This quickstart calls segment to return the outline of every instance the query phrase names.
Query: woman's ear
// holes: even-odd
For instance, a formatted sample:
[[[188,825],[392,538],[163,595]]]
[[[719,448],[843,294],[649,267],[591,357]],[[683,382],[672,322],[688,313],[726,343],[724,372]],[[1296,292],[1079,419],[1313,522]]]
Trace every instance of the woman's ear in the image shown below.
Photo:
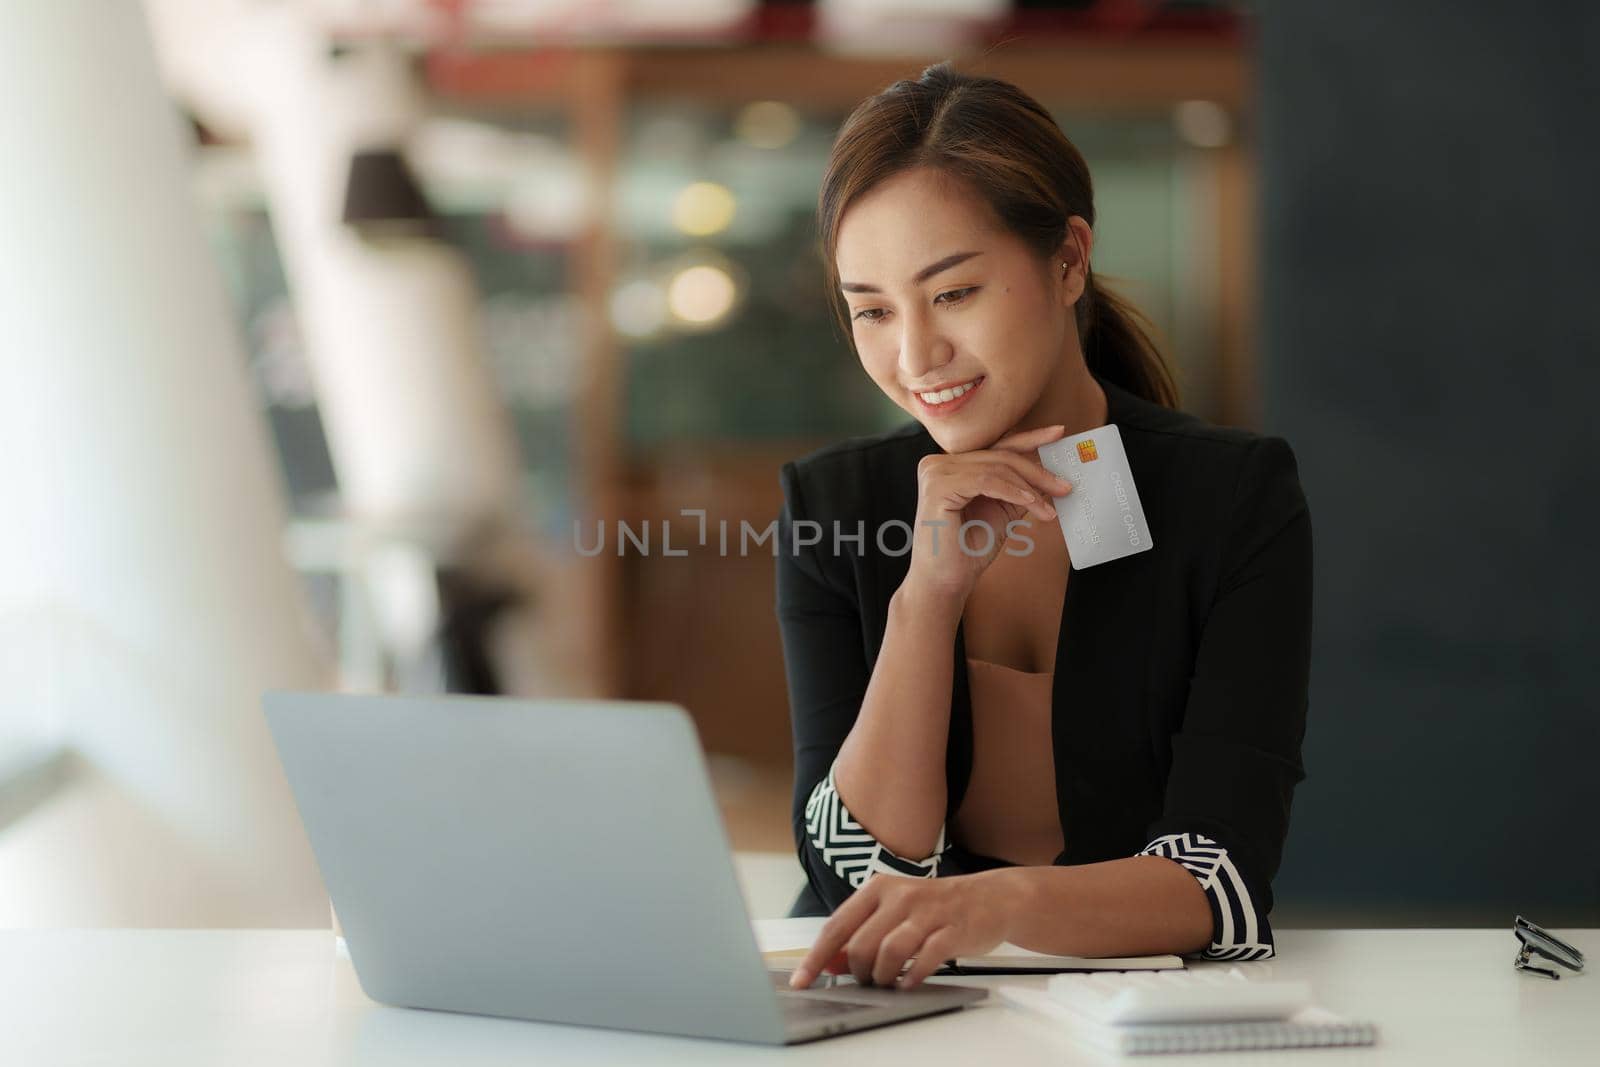
[[[1061,295],[1065,305],[1073,306],[1086,290],[1089,265],[1093,242],[1093,232],[1087,221],[1080,216],[1074,215],[1068,219],[1068,231],[1059,248],[1055,260],[1055,269],[1061,281]]]

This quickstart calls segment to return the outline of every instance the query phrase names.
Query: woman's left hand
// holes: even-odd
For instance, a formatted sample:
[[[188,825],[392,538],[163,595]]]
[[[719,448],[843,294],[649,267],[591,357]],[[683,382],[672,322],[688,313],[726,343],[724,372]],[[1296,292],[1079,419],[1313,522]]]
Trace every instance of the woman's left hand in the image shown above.
[[[793,988],[806,988],[824,968],[838,974],[848,969],[858,983],[911,990],[951,958],[986,953],[1007,939],[1008,922],[1016,907],[1014,883],[1002,877],[1006,872],[999,870],[940,878],[911,878],[881,874],[870,876],[829,918],[812,948],[790,979]],[[911,967],[902,977],[902,969],[913,956]]]

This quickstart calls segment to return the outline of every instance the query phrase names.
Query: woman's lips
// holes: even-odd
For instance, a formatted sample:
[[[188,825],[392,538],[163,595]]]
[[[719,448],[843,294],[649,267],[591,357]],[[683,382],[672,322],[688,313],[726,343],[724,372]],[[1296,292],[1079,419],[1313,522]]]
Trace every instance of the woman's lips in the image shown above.
[[[986,376],[981,376],[973,380],[972,386],[962,395],[944,403],[936,404],[931,404],[924,400],[920,394],[916,393],[912,394],[923,412],[934,417],[944,417],[954,413],[966,405],[981,388],[982,384],[986,381]]]

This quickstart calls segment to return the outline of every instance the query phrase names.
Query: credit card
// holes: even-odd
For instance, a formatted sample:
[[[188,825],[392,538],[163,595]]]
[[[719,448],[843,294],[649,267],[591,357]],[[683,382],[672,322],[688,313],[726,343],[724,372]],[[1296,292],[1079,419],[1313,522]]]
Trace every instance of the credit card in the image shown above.
[[[1049,471],[1073,483],[1073,492],[1053,500],[1066,541],[1072,569],[1082,569],[1152,549],[1153,543],[1117,425],[1110,424],[1043,445],[1038,451],[1040,461]]]

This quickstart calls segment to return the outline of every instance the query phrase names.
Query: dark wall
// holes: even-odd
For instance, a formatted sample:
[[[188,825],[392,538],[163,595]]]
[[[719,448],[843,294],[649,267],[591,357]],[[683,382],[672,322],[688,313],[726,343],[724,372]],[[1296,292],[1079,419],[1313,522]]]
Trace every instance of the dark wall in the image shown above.
[[[1600,148],[1600,7],[1579,3],[1440,3],[1425,4],[1263,4],[1260,63],[1263,169],[1264,393],[1267,427],[1294,444],[1313,517],[1316,561],[1315,645],[1306,762],[1278,893],[1277,922],[1509,926],[1516,911],[1544,924],[1600,926],[1600,564],[1595,534],[1600,514]]]

